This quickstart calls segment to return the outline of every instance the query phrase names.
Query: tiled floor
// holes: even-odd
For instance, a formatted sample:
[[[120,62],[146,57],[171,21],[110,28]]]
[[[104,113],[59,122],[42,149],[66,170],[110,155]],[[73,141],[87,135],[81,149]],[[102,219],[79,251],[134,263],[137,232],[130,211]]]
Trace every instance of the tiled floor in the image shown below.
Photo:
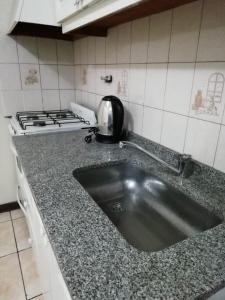
[[[33,256],[32,249],[28,242],[29,234],[25,218],[21,210],[20,209],[9,212],[0,213],[0,300],[43,300],[39,283],[39,279]]]

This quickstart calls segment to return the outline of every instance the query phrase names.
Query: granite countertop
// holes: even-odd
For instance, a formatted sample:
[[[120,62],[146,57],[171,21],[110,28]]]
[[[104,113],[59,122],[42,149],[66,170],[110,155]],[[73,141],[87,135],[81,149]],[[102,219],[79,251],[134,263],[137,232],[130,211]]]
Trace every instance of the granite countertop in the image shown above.
[[[118,145],[106,145],[97,143],[85,144],[84,139],[86,132],[82,131],[58,133],[13,137],[14,142],[26,176],[33,194],[44,225],[62,273],[71,295],[72,299],[205,299],[209,294],[225,285],[225,223],[201,233],[161,251],[151,253],[138,250],[128,244],[104,213],[76,180],[72,174],[75,169],[127,159],[158,175],[187,194],[224,220],[225,216],[225,180],[222,174],[212,172],[208,174],[195,174],[188,179],[184,179],[182,186],[179,178],[139,151],[131,148],[119,149]],[[134,141],[147,148],[153,148],[158,151],[156,146],[145,140],[133,137]],[[171,160],[171,153],[167,150],[167,159]]]

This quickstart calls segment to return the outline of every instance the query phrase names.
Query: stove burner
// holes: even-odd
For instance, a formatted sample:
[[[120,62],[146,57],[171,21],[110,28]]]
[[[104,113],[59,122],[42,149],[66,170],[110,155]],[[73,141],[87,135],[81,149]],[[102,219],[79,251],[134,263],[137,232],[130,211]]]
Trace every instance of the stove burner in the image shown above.
[[[37,120],[40,118],[37,116],[29,116],[29,115],[25,117],[27,120]]]
[[[44,121],[34,121],[33,124],[33,126],[36,126],[41,127],[46,126],[46,122]]]
[[[58,113],[60,114],[56,114],[56,118],[62,118],[66,119],[67,118],[67,114],[65,113]]]

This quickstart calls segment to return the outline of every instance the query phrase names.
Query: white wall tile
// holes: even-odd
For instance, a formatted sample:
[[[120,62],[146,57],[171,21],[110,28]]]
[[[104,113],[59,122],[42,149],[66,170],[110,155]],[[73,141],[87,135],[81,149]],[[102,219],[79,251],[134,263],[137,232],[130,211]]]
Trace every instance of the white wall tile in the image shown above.
[[[35,110],[43,110],[42,99],[42,95],[41,90],[24,90],[23,92],[22,90],[22,95],[24,110],[30,111]]]
[[[168,60],[170,41],[171,24],[172,16],[172,11],[170,10],[160,13],[161,14],[152,15],[150,19],[150,36],[148,52],[148,62],[168,62]]]
[[[108,31],[108,34],[106,40],[106,63],[109,64],[115,64],[117,61],[117,46],[118,28],[116,27],[112,28],[111,27]]]
[[[18,62],[17,47],[15,38],[4,35],[0,35],[0,63],[16,63]]]
[[[145,89],[146,73],[146,64],[132,64],[130,65],[129,82],[129,101],[135,103],[139,104],[143,104],[144,102]]]
[[[117,51],[117,63],[129,63],[130,61],[131,42],[131,24],[130,22],[118,26],[118,32]]]
[[[160,142],[161,133],[162,125],[162,121],[163,111],[161,110],[145,107],[144,107],[143,126],[143,128],[142,133],[144,137],[158,143]]]
[[[21,83],[20,76],[19,65],[17,64],[0,64],[0,90],[17,90],[21,89]]]
[[[224,109],[225,97],[225,63],[213,62],[207,63],[197,63],[195,72],[193,89],[191,103],[190,111],[190,115],[198,118],[219,123],[221,123]]]
[[[57,53],[56,44],[56,40],[52,39],[40,38],[38,38],[38,46],[39,60],[40,64],[57,64]]]
[[[87,68],[87,91],[91,93],[95,93],[96,91],[96,74],[95,65],[88,65]]]
[[[131,63],[144,63],[147,61],[148,47],[149,27],[149,17],[145,17],[145,18],[138,19],[132,22],[131,28]]]
[[[78,90],[76,90],[75,95],[76,99],[76,103],[77,103],[81,105],[82,105],[82,91]]]
[[[80,84],[81,90],[86,91],[88,90],[88,66],[86,65],[81,65],[80,68]]]
[[[88,37],[88,64],[95,64],[96,58],[96,44],[95,37],[90,37],[92,36]]]
[[[96,37],[96,64],[105,64],[106,60],[106,38],[102,37]]]
[[[88,39],[86,38],[82,38],[80,41],[80,60],[81,64],[87,64],[88,62]]]
[[[223,172],[225,172],[225,158],[224,160],[225,154],[225,126],[221,126],[221,130],[220,132],[218,146],[217,148],[215,160],[214,167],[219,170]]]
[[[35,37],[22,36],[18,36],[17,39],[18,50],[19,62],[22,63],[32,63],[37,64],[38,62],[37,40]]]
[[[43,89],[57,89],[59,88],[58,77],[58,72],[57,65],[42,65],[40,66],[41,80],[41,85]]]
[[[119,64],[118,66],[117,64],[116,87],[116,96],[120,98],[122,100],[128,101],[129,93],[129,78],[130,66],[127,64]]]
[[[167,71],[167,64],[163,64],[157,63],[159,64],[148,64],[147,66],[146,81],[145,96],[145,100],[144,104],[155,108],[162,109],[163,107],[165,92],[166,85]]]
[[[137,104],[129,103],[128,107],[129,111],[130,118],[129,121],[129,129],[138,134],[140,134],[142,133],[143,115],[143,106]]]
[[[60,99],[61,109],[71,109],[70,107],[70,103],[73,102],[75,103],[75,90],[60,90]]]
[[[69,65],[75,64],[74,63],[74,53],[73,42],[69,41],[61,40],[57,40],[57,50],[58,64]]]
[[[203,163],[207,164],[211,166],[213,165],[216,149],[219,133],[220,125],[200,120],[190,118],[188,124],[187,134],[186,138],[185,147],[185,153],[193,155],[193,158]]]
[[[185,139],[185,135],[187,124],[187,117],[167,112],[164,112],[162,130],[161,143],[165,146],[181,153],[183,153],[184,143]]]
[[[96,77],[96,93],[100,95],[105,95],[105,83],[101,78],[101,76],[105,76],[106,75],[105,70],[105,65],[96,65],[95,71]]]
[[[75,89],[81,90],[82,88],[81,73],[81,66],[79,65],[75,65],[74,72],[75,85]]]
[[[224,0],[205,0],[204,4],[202,25],[201,27],[199,44],[198,53],[197,57],[198,61],[225,61],[225,38],[224,40],[225,32],[225,7]]]
[[[170,63],[168,67],[168,72],[165,98],[164,109],[169,111],[187,115],[189,111],[189,106],[190,104],[192,87],[194,72],[194,63]]]
[[[116,95],[117,88],[118,82],[118,72],[117,65],[113,64],[115,65],[106,65],[106,75],[112,75],[112,82],[110,83],[105,83],[105,94],[108,95]]]
[[[23,111],[24,109],[24,107],[22,99],[22,92],[20,91],[2,91],[2,101],[3,115],[5,116],[14,115],[19,111]]]
[[[44,90],[42,91],[43,99],[43,106],[44,110],[55,110],[60,109],[60,105],[59,90]]]
[[[20,64],[21,79],[22,83],[22,88],[25,90],[36,90],[41,89],[40,81],[39,66],[38,64]]]
[[[74,81],[75,83],[74,74],[74,66],[58,66],[59,76],[59,88],[62,89],[74,89]]]
[[[193,62],[196,58],[198,41],[200,26],[201,15],[202,5],[202,1],[198,1],[188,4],[184,5],[174,9],[170,48],[169,59],[170,62]]]
[[[76,40],[74,43],[74,62],[75,64],[79,64],[81,63],[81,59],[80,46],[80,40]]]
[[[92,93],[87,93],[87,107],[90,109],[95,110],[96,108],[96,95]]]

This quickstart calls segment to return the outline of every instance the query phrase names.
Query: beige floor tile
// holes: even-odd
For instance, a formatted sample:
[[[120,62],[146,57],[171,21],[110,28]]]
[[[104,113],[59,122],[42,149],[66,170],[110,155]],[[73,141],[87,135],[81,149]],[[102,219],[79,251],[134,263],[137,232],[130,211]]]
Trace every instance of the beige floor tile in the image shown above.
[[[20,219],[13,220],[13,224],[15,233],[16,240],[18,251],[19,251],[30,248],[30,244],[28,243],[29,235],[29,231],[27,226],[26,219],[24,218],[18,218]]]
[[[0,299],[5,300],[25,300],[25,295],[24,290],[21,273],[20,270],[18,258],[18,256],[16,253],[7,256],[0,259]]]
[[[37,269],[35,264],[35,260],[32,251],[31,247],[30,249],[24,250],[20,252],[19,253],[23,277],[25,285],[26,293],[28,299],[32,298],[42,293],[41,291]]]
[[[0,213],[0,222],[3,222],[11,220],[10,215],[10,213],[8,212],[3,212],[5,213]]]
[[[44,298],[41,294],[41,296],[36,297],[31,300],[44,300]]]
[[[7,222],[0,223],[0,257],[13,253],[17,251],[16,246],[13,230],[12,223],[11,221],[7,221]]]
[[[24,217],[24,215],[21,209],[15,209],[17,210],[12,210],[11,213],[11,217],[13,220],[16,219],[23,217]]]

